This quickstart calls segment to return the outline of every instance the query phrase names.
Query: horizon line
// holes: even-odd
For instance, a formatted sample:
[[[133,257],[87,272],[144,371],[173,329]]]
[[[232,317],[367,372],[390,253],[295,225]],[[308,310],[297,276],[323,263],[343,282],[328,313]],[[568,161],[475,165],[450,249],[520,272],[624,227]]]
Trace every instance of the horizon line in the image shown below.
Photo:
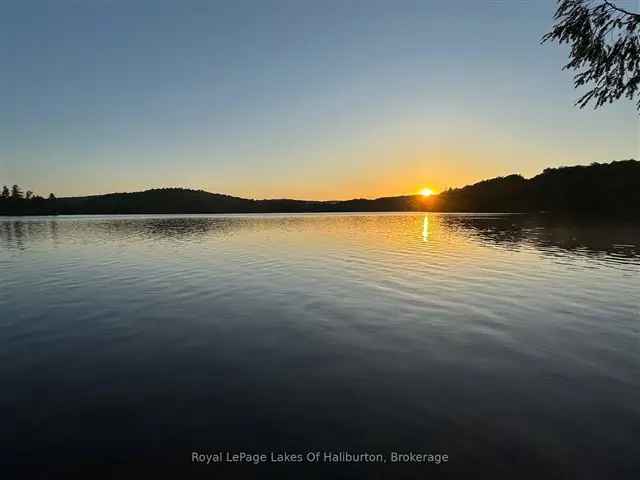
[[[284,197],[258,198],[258,197],[234,195],[226,193],[214,192],[202,188],[198,188],[187,186],[163,186],[161,187],[155,187],[143,188],[139,190],[123,191],[116,191],[100,193],[95,193],[59,196],[52,192],[58,199],[82,198],[103,196],[110,195],[142,193],[155,190],[167,190],[172,189],[193,191],[253,201],[290,201],[323,203],[342,202],[361,200],[373,201],[383,199],[405,197],[421,197],[420,192],[394,194],[374,197],[351,197],[343,199],[332,199],[322,200],[298,198]],[[450,186],[439,191],[432,190],[433,193],[428,197],[436,197],[449,190],[461,189],[467,187],[486,181],[514,176],[519,176],[526,180],[530,180],[543,173],[548,170],[554,170],[566,168],[574,168],[587,167],[595,165],[609,165],[617,162],[632,161],[638,161],[632,157],[626,159],[618,160],[614,160],[607,162],[592,162],[588,164],[561,165],[553,167],[547,167],[538,173],[530,177],[526,177],[520,173],[513,173],[480,179],[466,185],[454,186]]]
[[[325,203],[353,201],[356,200],[365,200],[372,201],[389,198],[408,197],[419,197],[423,196],[419,192],[388,195],[373,197],[351,197],[343,199],[335,199],[321,200],[297,198],[281,197],[261,198],[249,196],[242,196],[210,191],[203,188],[168,186],[162,187],[154,187],[144,188],[140,190],[126,191],[118,191],[102,193],[96,193],[80,195],[70,195],[58,197],[62,199],[67,198],[78,198],[109,195],[120,194],[130,194],[141,193],[153,190],[174,189],[197,191],[203,192],[211,194],[256,201],[281,201],[285,200],[292,201]],[[624,161],[638,161],[632,157],[626,159],[614,160],[607,162],[592,162],[588,164],[561,165],[553,167],[546,167],[538,173],[530,177],[526,177],[520,173],[513,173],[475,180],[474,182],[456,186],[450,186],[439,191],[433,191],[431,197],[435,197],[449,190],[459,189],[474,185],[486,181],[513,176],[519,176],[527,180],[534,178],[548,170],[552,170],[565,168],[588,167],[594,165],[607,165]]]

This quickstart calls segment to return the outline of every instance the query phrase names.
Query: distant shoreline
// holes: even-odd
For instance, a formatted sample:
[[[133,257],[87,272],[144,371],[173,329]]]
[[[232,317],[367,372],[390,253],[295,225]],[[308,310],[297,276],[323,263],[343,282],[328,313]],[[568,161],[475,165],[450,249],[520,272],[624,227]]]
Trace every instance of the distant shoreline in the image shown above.
[[[195,212],[183,213],[178,212],[166,213],[151,212],[127,213],[63,213],[12,215],[0,215],[0,219],[5,219],[31,217],[80,217],[85,216],[90,217],[127,216],[143,216],[147,217],[160,216],[173,216],[177,217],[196,216],[250,216],[305,215],[352,214],[356,215],[375,214],[386,214],[390,215],[405,214],[413,214],[420,215],[429,213],[443,215],[458,215],[481,216],[502,215],[500,216],[515,215],[549,215],[553,212],[463,212],[406,210],[402,211],[329,211],[295,212],[288,211],[274,212],[219,212],[213,213],[209,212],[193,213]]]
[[[533,178],[527,179],[517,174],[485,180],[462,188],[451,189],[429,196],[414,195],[337,201],[315,201],[286,199],[254,200],[198,190],[179,188],[152,189],[140,192],[57,198],[52,194],[46,199],[28,192],[24,194],[16,184],[10,190],[5,186],[0,202],[0,216],[62,215],[181,214],[343,213],[392,212],[493,213],[565,213],[591,215],[640,215],[640,162],[631,159],[606,163],[595,163],[588,166],[549,168]]]

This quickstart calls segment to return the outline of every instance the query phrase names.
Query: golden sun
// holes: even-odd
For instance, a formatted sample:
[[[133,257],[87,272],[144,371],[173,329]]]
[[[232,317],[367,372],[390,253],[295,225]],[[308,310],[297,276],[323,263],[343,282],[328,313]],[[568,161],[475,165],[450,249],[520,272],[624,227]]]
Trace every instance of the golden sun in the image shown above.
[[[419,193],[423,196],[426,197],[433,195],[435,193],[429,188],[422,188]]]

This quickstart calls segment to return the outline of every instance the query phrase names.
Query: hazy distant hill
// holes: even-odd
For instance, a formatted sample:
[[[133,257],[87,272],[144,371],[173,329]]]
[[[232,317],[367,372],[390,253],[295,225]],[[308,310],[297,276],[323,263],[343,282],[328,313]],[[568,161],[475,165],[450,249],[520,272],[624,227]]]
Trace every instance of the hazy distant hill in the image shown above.
[[[177,188],[163,188],[131,193],[117,193],[84,197],[57,198],[58,213],[71,214],[177,213],[249,213],[359,211],[384,211],[421,210],[424,204],[418,196],[405,196],[382,198],[374,200],[358,199],[343,201],[310,201],[286,199],[254,200],[196,190]]]
[[[131,193],[118,193],[81,197],[71,197],[45,200],[39,197],[35,200],[0,198],[0,214],[107,214],[216,213],[323,212],[366,211],[434,211],[463,212],[536,212],[540,211],[609,214],[640,215],[640,162],[633,159],[608,163],[547,169],[530,180],[518,175],[494,178],[461,188],[451,189],[428,198],[416,195],[341,201],[307,201],[286,199],[256,200],[181,188],[164,188]]]

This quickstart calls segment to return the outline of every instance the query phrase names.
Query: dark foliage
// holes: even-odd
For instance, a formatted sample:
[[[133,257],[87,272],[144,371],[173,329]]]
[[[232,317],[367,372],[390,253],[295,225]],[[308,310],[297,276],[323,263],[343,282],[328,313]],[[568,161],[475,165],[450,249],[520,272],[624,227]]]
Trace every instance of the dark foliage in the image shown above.
[[[581,108],[593,101],[596,108],[624,97],[633,99],[640,84],[640,14],[623,9],[608,1],[578,0],[559,0],[559,5],[554,18],[556,22],[551,31],[542,38],[543,43],[549,40],[556,41],[560,44],[566,43],[570,45],[570,62],[563,67],[577,72],[574,78],[575,87],[588,86],[589,90],[577,100],[576,104]],[[640,99],[636,106],[640,110]]]
[[[605,164],[595,163],[588,166],[577,166],[545,169],[542,173],[528,180],[516,175],[489,180],[470,186],[445,192],[440,195],[441,209],[445,211],[532,212],[542,211],[610,215],[640,215],[640,162],[633,160],[626,160]]]
[[[3,186],[0,195],[0,215],[44,215],[55,214],[57,205],[52,193],[47,200],[29,190],[25,194],[18,185],[13,185],[10,190],[7,186]]]

